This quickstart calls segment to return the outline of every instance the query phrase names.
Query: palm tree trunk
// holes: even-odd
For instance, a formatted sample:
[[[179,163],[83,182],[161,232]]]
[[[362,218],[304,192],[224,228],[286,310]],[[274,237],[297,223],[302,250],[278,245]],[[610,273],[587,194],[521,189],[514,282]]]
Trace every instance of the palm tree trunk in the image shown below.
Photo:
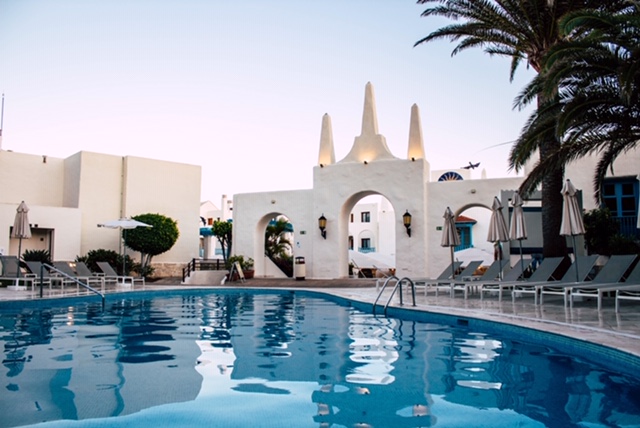
[[[562,257],[567,255],[567,249],[565,237],[560,235],[560,229],[562,218],[562,210],[563,200],[561,192],[563,184],[564,174],[564,167],[558,167],[552,172],[546,175],[541,183],[541,215],[542,219],[543,257]],[[549,135],[540,146],[540,160],[545,159],[553,154],[559,147],[560,143],[554,135]],[[543,102],[543,96],[538,94],[538,108]]]

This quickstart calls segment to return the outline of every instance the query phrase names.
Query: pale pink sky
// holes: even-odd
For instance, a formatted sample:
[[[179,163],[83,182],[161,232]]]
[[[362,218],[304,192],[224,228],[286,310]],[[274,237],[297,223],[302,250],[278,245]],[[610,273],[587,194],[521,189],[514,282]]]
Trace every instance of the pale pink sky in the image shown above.
[[[345,156],[360,130],[365,84],[370,80],[375,88],[379,128],[394,156],[406,157],[411,104],[417,103],[421,111],[426,153],[432,169],[458,168],[473,160],[486,167],[489,177],[506,176],[509,145],[495,146],[515,139],[528,114],[511,110],[513,99],[532,74],[523,67],[514,83],[509,83],[509,63],[506,59],[492,58],[476,50],[450,57],[454,45],[443,41],[413,48],[413,43],[446,21],[419,17],[423,7],[410,0],[379,1],[363,0],[313,2],[296,0],[249,1],[195,0],[0,0],[0,91],[5,93],[3,149],[64,158],[82,150],[121,155],[130,155],[202,165],[202,199],[219,204],[221,194],[311,188],[313,167],[317,162],[322,115],[327,112],[332,119],[337,160]]]

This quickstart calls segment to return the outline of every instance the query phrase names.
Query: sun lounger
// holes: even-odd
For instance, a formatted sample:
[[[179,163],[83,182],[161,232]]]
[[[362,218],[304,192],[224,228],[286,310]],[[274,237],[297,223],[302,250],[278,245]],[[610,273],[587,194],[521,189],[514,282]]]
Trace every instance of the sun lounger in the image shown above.
[[[626,278],[624,282],[619,282],[615,284],[602,284],[597,288],[598,298],[598,308],[600,309],[602,304],[602,300],[605,294],[612,292],[615,292],[615,311],[618,312],[619,308],[620,300],[640,300],[640,260]]]
[[[455,296],[455,290],[458,289],[464,291],[464,298],[467,299],[468,295],[468,290],[471,288],[478,288],[480,283],[487,281],[495,281],[500,275],[502,269],[503,273],[509,266],[507,262],[501,260],[497,260],[492,263],[483,274],[477,277],[468,277],[462,280],[455,280],[449,281],[449,285],[451,288],[451,294]]]
[[[479,288],[481,300],[483,300],[485,292],[491,293],[492,292],[498,291],[499,301],[502,301],[503,290],[510,287],[509,284],[518,281],[522,276],[525,270],[530,266],[534,259],[527,259],[523,261],[519,261],[512,267],[503,273],[503,279],[482,280],[473,285]]]
[[[563,296],[565,307],[568,302],[567,285],[585,282],[591,272],[599,256],[597,255],[590,255],[588,256],[578,256],[576,260],[571,265],[559,281],[548,281],[536,284],[531,284],[536,300],[539,294],[539,303],[544,304],[544,294],[555,295],[559,295]]]
[[[27,285],[31,284],[32,289],[33,287],[33,277],[29,275],[25,275],[22,271],[20,267],[20,262],[17,256],[8,256],[4,255],[0,257],[0,262],[2,265],[2,269],[0,279],[12,281],[16,285],[20,285],[20,283]]]
[[[424,292],[426,297],[427,289],[429,285],[447,280],[452,277],[452,273],[458,270],[463,263],[458,261],[446,267],[438,277],[434,278],[422,278],[414,280],[414,286],[422,285],[425,287]]]
[[[97,284],[103,285],[103,280],[99,277],[92,275],[81,275],[76,272],[71,266],[68,262],[54,262],[53,264],[54,268],[60,272],[68,277],[73,282],[78,281],[88,286],[91,286]],[[76,284],[79,288],[79,284],[76,282]]]
[[[64,277],[60,276],[56,276],[52,275],[50,271],[40,262],[29,261],[25,261],[26,266],[30,273],[29,275],[33,278],[32,289],[34,285],[42,284],[43,285],[48,285],[50,290],[54,284],[59,284],[64,290],[64,287],[68,281]]]
[[[587,281],[583,283],[575,284],[566,284],[565,290],[572,308],[575,297],[597,297],[598,310],[602,309],[602,299],[604,295],[599,290],[621,284],[624,275],[629,269],[636,259],[636,255],[612,255],[602,268],[591,281]]]
[[[503,291],[507,289],[512,291],[512,301],[515,301],[515,290],[517,289],[525,292],[529,291],[528,284],[539,283],[543,281],[548,281],[555,278],[553,276],[563,259],[563,257],[546,257],[528,279],[520,281],[516,280],[512,281],[503,280],[503,281],[488,282],[481,285],[481,293],[498,290],[499,292],[499,298],[501,301],[502,297]]]
[[[438,290],[439,286],[448,286],[452,298],[454,295],[454,288],[452,284],[462,281],[466,281],[471,280],[475,273],[482,264],[482,261],[472,261],[468,263],[468,264],[458,276],[452,279],[436,282],[431,285],[435,285],[436,295],[438,297]]]
[[[145,283],[144,277],[138,277],[118,275],[117,273],[108,262],[97,262],[97,265],[104,275],[105,281],[113,281],[121,285],[129,285],[134,286],[135,282],[140,282],[143,286]]]

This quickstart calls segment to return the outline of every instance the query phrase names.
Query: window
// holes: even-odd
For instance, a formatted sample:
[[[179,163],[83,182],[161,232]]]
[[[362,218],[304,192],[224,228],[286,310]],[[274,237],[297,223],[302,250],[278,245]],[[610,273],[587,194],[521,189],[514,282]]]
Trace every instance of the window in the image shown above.
[[[361,241],[361,248],[363,249],[367,249],[371,248],[371,242],[370,238],[362,238]]]
[[[354,221],[354,215],[352,212],[350,215],[350,222],[353,223]]]
[[[627,178],[605,179],[602,190],[603,204],[620,223],[620,233],[629,236],[634,236],[637,234],[638,198],[638,181],[633,177],[625,177]]]
[[[354,240],[353,236],[349,236],[348,239],[348,246],[349,250],[353,250],[354,248]]]
[[[370,212],[361,212],[361,222],[364,223],[369,223],[370,221]]]

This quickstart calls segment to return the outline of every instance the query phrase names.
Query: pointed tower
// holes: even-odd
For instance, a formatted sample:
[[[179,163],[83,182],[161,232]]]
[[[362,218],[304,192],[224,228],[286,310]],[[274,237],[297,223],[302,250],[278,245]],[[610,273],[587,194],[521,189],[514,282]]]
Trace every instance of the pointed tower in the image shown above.
[[[412,160],[425,158],[422,129],[421,126],[419,110],[417,104],[413,104],[411,108],[410,126],[407,159]]]
[[[322,121],[319,155],[318,159],[318,163],[321,167],[335,163],[335,154],[333,140],[332,130],[331,119],[329,115],[325,113],[323,116]]]
[[[347,155],[340,163],[347,162],[368,162],[385,159],[398,159],[392,155],[386,143],[386,139],[382,135],[378,134],[378,127],[375,100],[372,83],[368,82],[365,89],[365,97],[363,114],[361,135],[356,137],[351,150]]]

